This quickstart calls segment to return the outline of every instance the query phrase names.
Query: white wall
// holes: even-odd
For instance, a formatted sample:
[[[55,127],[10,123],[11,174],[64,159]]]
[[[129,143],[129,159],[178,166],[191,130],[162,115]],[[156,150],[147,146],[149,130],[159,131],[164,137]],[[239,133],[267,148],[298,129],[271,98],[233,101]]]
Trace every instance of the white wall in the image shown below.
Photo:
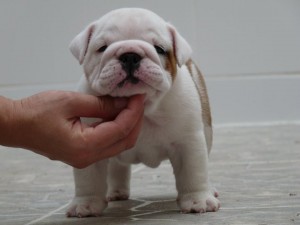
[[[81,75],[81,69],[69,52],[68,47],[70,40],[90,22],[98,18],[106,12],[112,9],[131,6],[151,9],[175,25],[194,48],[194,57],[206,75],[216,123],[227,123],[273,121],[281,120],[287,121],[300,120],[300,1],[294,0],[220,0],[204,1],[194,0],[176,1],[170,0],[166,1],[158,0],[147,1],[113,0],[53,0],[49,1],[35,0],[0,0],[0,94],[15,98],[19,98],[46,89],[71,89]]]

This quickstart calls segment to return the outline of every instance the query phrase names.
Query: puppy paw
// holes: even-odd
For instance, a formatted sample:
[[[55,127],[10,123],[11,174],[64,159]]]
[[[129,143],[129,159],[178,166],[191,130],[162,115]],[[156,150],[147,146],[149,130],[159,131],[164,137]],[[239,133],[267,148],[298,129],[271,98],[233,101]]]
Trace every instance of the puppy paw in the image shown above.
[[[107,201],[113,201],[128,200],[129,196],[129,191],[127,190],[113,190],[108,192]]]
[[[77,217],[82,218],[80,217],[96,216],[100,216],[102,212],[107,206],[107,202],[106,200],[99,197],[94,196],[88,197],[75,197],[72,202],[71,202],[67,211],[66,214],[67,217]]]
[[[178,204],[180,208],[183,213],[199,213],[212,212],[216,212],[220,208],[220,204],[219,200],[215,197],[216,193],[209,191],[205,191],[207,192],[198,192],[185,194],[179,197],[178,202]]]

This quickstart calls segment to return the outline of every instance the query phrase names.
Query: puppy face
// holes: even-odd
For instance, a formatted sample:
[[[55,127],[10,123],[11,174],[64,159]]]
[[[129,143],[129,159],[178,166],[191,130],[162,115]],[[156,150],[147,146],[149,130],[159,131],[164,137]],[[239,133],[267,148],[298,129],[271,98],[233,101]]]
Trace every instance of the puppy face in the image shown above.
[[[172,26],[155,14],[147,10],[141,9],[118,9],[107,14],[98,20],[92,23],[71,42],[70,49],[73,54],[83,66],[85,74],[91,88],[100,95],[123,96],[130,96],[136,94],[146,94],[148,98],[157,97],[168,91],[171,87],[177,73],[177,68],[184,64],[190,58],[191,52],[191,48]]]

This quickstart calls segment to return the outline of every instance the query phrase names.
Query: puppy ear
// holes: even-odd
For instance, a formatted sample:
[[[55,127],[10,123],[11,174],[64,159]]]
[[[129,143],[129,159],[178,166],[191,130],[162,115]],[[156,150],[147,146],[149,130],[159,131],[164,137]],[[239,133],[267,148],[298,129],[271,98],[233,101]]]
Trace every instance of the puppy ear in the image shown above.
[[[192,50],[190,46],[187,42],[178,32],[175,27],[170,24],[168,24],[168,28],[171,34],[173,45],[174,52],[177,62],[178,66],[180,67],[184,64],[190,59],[192,52]]]
[[[90,40],[92,36],[94,29],[94,24],[91,24],[76,36],[71,42],[69,46],[69,48],[71,52],[78,61],[79,61],[80,65],[83,63],[85,55],[86,55]]]

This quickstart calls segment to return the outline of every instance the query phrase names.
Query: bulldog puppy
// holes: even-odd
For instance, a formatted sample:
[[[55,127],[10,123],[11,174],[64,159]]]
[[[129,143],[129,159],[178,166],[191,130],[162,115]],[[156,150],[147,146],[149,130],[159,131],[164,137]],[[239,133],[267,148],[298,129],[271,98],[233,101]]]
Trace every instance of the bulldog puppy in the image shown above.
[[[99,216],[106,207],[108,201],[119,200],[125,200],[129,198],[130,164],[141,163],[153,168],[158,167],[162,160],[169,159],[173,167],[178,194],[177,203],[182,212],[187,213],[193,212],[200,213],[216,211],[221,207],[217,197],[218,193],[210,188],[208,178],[208,157],[212,144],[212,129],[209,102],[203,77],[197,67],[191,59],[191,48],[184,38],[180,35],[174,27],[152,12],[144,9],[132,8],[125,8],[112,11],[89,25],[71,42],[70,49],[73,54],[83,66],[84,75],[80,83],[79,91],[99,96],[109,95],[115,97],[121,97],[139,94],[145,94],[145,110],[142,129],[135,147],[113,158],[100,161],[84,169],[74,169],[75,189],[76,194],[67,211],[67,216],[83,217],[90,216]]]

